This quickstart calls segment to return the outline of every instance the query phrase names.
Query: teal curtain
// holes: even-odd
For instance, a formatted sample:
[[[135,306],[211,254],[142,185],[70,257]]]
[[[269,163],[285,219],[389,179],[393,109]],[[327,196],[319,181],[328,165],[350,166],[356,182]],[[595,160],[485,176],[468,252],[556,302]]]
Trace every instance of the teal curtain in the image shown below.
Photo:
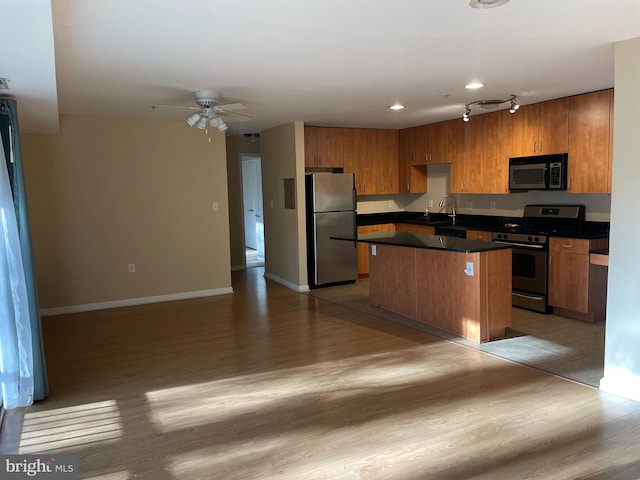
[[[28,320],[24,325],[30,335],[23,335],[22,339],[30,337],[30,358],[32,365],[24,368],[32,375],[33,387],[33,400],[43,400],[48,394],[48,386],[41,328],[40,314],[32,258],[26,194],[19,137],[19,131],[16,100],[8,98],[0,98],[0,132],[4,149],[4,158],[8,175],[9,186],[13,200],[20,254],[26,290],[28,313]],[[14,351],[22,353],[23,347],[19,345],[20,335],[19,326],[13,329],[17,332],[15,340],[16,346]],[[0,342],[8,342],[12,340],[4,335]],[[24,359],[15,358],[16,364],[24,363]],[[6,354],[12,348],[4,348],[2,353]],[[0,321],[6,321],[10,319],[0,319]],[[21,404],[16,406],[27,406]]]

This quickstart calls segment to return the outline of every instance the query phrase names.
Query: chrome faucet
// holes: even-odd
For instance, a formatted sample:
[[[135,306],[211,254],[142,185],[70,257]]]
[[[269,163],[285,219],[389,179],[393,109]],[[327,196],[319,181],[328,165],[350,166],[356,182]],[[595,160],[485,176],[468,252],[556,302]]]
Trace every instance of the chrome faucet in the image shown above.
[[[455,222],[456,214],[455,201],[455,197],[451,194],[445,194],[441,199],[439,205],[442,209],[445,205],[446,200],[448,197],[451,201],[451,202],[452,213],[448,216],[452,217],[454,224]]]

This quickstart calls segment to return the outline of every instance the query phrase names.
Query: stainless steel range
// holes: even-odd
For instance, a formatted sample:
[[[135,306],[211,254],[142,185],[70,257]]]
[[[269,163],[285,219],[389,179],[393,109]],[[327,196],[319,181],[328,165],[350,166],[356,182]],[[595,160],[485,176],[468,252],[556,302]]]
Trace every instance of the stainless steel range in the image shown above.
[[[581,205],[527,205],[524,210],[522,218],[512,219],[505,223],[503,229],[493,233],[493,242],[513,245],[512,272],[512,282],[513,286],[512,299],[513,305],[545,313],[549,313],[552,309],[548,304],[548,240],[550,235],[569,235],[579,230],[581,222],[585,219],[585,207]]]

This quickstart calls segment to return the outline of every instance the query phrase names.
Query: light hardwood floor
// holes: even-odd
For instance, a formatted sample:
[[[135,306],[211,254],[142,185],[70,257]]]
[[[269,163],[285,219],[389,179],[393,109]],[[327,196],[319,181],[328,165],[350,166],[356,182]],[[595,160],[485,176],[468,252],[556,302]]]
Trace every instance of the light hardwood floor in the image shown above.
[[[111,480],[140,478],[159,479],[436,479],[636,479],[640,477],[640,405],[500,358],[309,295],[295,293],[264,279],[261,267],[233,273],[234,294],[230,295],[44,318],[43,325],[52,396],[27,409],[9,412],[0,447],[0,453],[69,453],[79,455],[80,478]]]

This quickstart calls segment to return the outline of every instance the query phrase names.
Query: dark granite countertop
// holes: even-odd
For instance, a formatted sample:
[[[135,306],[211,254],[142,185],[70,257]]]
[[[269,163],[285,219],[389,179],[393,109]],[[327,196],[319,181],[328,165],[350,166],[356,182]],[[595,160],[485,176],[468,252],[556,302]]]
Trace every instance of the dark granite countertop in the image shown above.
[[[404,212],[393,212],[366,214],[358,214],[357,221],[358,226],[392,223],[402,223],[426,225],[435,227],[443,225],[465,230],[469,229],[496,232],[507,232],[511,231],[504,228],[505,223],[520,220],[513,217],[508,217],[484,215],[456,215],[455,224],[447,214],[440,213],[430,214],[428,218],[421,212],[402,211]],[[588,239],[606,238],[609,234],[609,222],[602,222],[583,221],[571,228],[563,228],[548,232],[550,236],[571,238]]]
[[[444,250],[466,253],[471,253],[505,249],[510,248],[512,246],[490,242],[454,237],[422,234],[403,232],[382,232],[378,233],[359,234],[355,239],[353,235],[337,236],[332,236],[331,239],[398,246],[417,248]]]

